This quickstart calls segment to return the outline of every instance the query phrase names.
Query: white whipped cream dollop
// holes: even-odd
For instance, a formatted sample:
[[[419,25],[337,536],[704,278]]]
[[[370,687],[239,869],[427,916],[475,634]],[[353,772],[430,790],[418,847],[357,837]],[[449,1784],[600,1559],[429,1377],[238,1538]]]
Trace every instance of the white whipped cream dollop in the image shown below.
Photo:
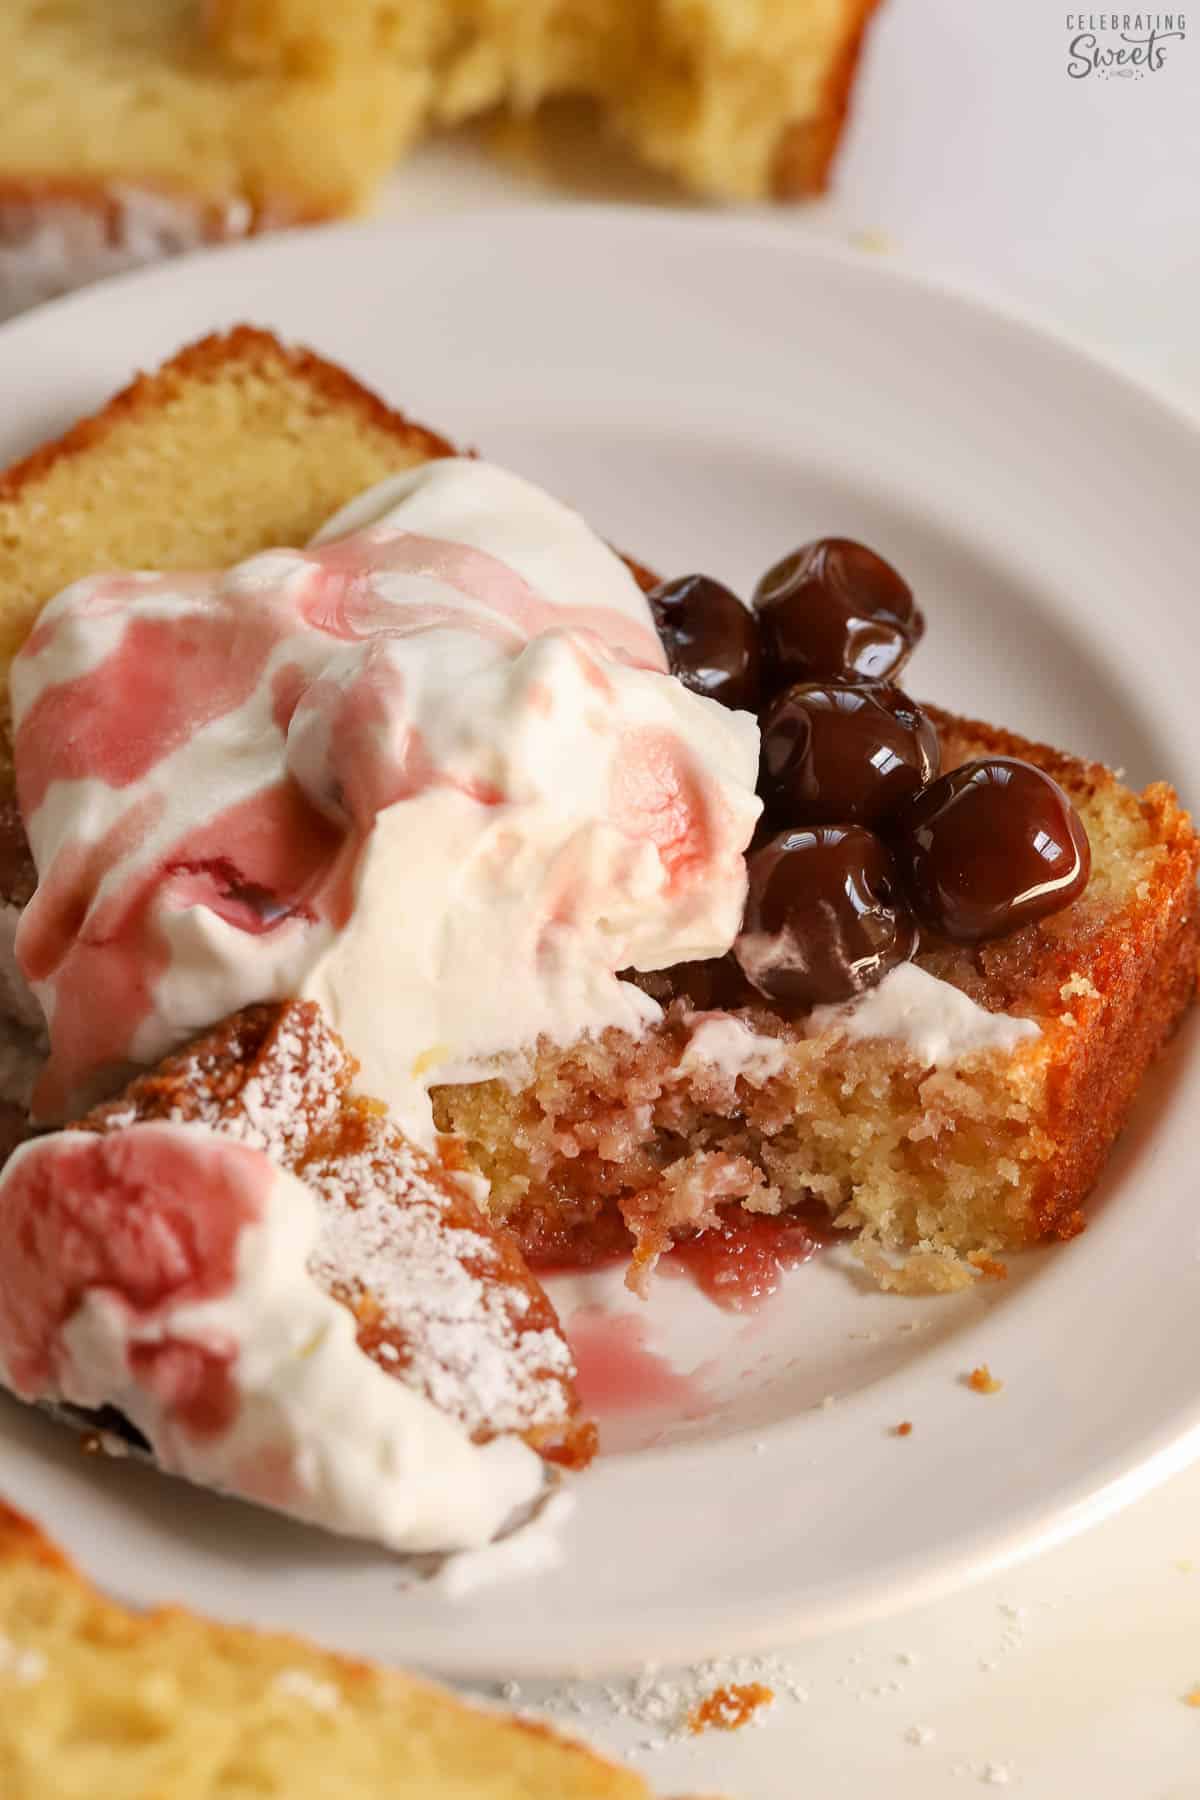
[[[477,1550],[542,1493],[546,1479],[541,1458],[515,1435],[475,1445],[466,1429],[358,1347],[354,1314],[319,1287],[309,1268],[321,1230],[316,1199],[302,1181],[256,1150],[197,1124],[142,1123],[105,1137],[70,1131],[50,1134],[18,1148],[0,1174],[0,1382],[25,1398],[92,1408],[113,1404],[145,1435],[162,1469],[267,1505],[339,1533],[372,1539],[398,1551]],[[70,1259],[60,1255],[64,1235],[73,1245]]]
[[[19,960],[48,1017],[52,1056],[35,1102],[42,1119],[69,1117],[200,1029],[251,1001],[314,997],[362,1064],[362,1088],[386,1101],[410,1135],[431,1138],[430,1084],[471,1078],[494,1054],[619,1026],[636,1031],[661,1015],[655,1003],[616,974],[723,954],[737,934],[745,893],[744,850],[756,820],[757,724],[670,680],[645,599],[624,563],[570,510],[518,476],[474,459],[446,458],[393,477],[336,515],[307,550],[270,550],[223,574],[126,574],[82,580],[50,603],[13,668],[18,791],[40,880],[19,931]]]
[[[834,1031],[851,1039],[885,1039],[905,1045],[916,1061],[928,1066],[941,1067],[973,1055],[992,1053],[1009,1054],[1041,1034],[1035,1021],[986,1010],[960,990],[913,963],[903,963],[888,973],[880,983],[848,1003],[815,1007],[804,1028],[810,1038]]]

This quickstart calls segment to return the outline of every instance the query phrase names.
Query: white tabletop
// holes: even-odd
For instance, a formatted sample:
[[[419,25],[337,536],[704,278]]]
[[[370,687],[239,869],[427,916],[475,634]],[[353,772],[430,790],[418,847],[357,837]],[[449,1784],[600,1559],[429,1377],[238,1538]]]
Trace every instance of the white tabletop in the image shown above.
[[[630,1754],[662,1792],[725,1792],[742,1800],[960,1796],[972,1783],[1015,1788],[1030,1800],[1179,1800],[1200,1794],[1200,1713],[1182,1699],[1200,1680],[1200,1469],[1193,1470],[1123,1515],[1018,1571],[920,1612],[789,1652],[784,1683],[808,1698],[781,1696],[758,1728],[664,1743],[666,1722],[622,1717],[625,1689],[525,1690],[518,1703],[545,1705],[607,1747]],[[855,118],[830,198],[782,216],[781,229],[848,242],[1008,300],[1083,338],[1200,411],[1200,19],[1190,37],[1163,39],[1163,67],[1124,79],[1068,76],[1068,13],[1044,0],[1009,0],[1002,6],[951,0],[885,0],[855,97]],[[382,208],[388,214],[562,195],[671,202],[669,192],[613,157],[589,155],[576,139],[561,146],[561,183],[484,158],[468,139],[431,146],[394,178]],[[812,1522],[812,1554],[820,1555],[820,1519]]]

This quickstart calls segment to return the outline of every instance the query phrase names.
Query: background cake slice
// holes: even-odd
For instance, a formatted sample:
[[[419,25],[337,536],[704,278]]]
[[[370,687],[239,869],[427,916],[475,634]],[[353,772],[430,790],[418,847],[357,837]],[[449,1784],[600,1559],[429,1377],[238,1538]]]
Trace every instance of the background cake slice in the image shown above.
[[[397,7],[382,0],[355,0],[332,11],[315,0],[208,0],[210,34],[234,62],[256,70],[331,68],[356,72],[368,89],[380,60],[430,73],[429,122],[453,125],[494,107],[529,116],[546,100],[579,95],[600,103],[606,124],[644,161],[704,195],[729,199],[797,199],[824,187],[846,115],[860,44],[876,0],[714,0],[583,3],[579,0],[464,0]]]
[[[573,1800],[650,1800],[644,1782],[545,1727],[472,1707],[416,1677],[326,1653],[298,1638],[215,1624],[176,1607],[138,1615],[108,1600],[25,1518],[0,1502],[0,1790],[7,1800],[142,1800],[153,1794],[188,1800],[237,1800],[251,1792],[265,1800],[326,1800],[338,1793],[365,1800]]]
[[[385,173],[422,133],[501,108],[524,118],[548,98],[581,95],[601,103],[608,123],[646,162],[708,196],[794,199],[824,186],[845,116],[861,37],[875,0],[704,0],[704,4],[580,4],[578,0],[420,0],[403,6],[358,0],[333,8],[304,0],[8,0],[0,12],[4,104],[0,108],[0,317],[98,276],[207,243],[350,214],[365,206]]]
[[[425,114],[428,74],[390,61],[350,76],[336,70],[254,70],[234,65],[206,37],[197,0],[8,0],[0,12],[0,63],[4,83],[0,119],[0,316],[100,274],[197,245],[280,226],[337,217],[361,206]]]

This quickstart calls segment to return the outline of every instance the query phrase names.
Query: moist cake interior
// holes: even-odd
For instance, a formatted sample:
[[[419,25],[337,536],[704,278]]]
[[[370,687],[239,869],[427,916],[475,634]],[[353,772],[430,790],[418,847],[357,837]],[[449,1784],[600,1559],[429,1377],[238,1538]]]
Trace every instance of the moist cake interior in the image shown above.
[[[1198,947],[1195,913],[1196,839],[1170,791],[1160,785],[1136,796],[1107,770],[936,712],[945,768],[997,749],[1038,762],[1065,785],[1085,821],[1093,849],[1093,875],[1086,894],[1063,913],[975,947],[925,941],[917,962],[988,1010],[1036,1020],[1041,1036],[1015,1053],[987,1053],[938,1069],[923,1064],[901,1042],[809,1033],[726,972],[698,966],[640,980],[668,1006],[663,1022],[638,1040],[613,1030],[602,1039],[507,1059],[492,1081],[434,1089],[435,1119],[490,1181],[492,1214],[513,1229],[534,1266],[591,1261],[621,1249],[632,1253],[631,1285],[644,1288],[646,1273],[674,1237],[713,1227],[731,1204],[771,1215],[818,1201],[839,1225],[859,1232],[858,1251],[883,1285],[901,1289],[951,1289],[1004,1270],[996,1255],[1044,1237],[1069,1237],[1083,1227],[1082,1205],[1149,1063],[1165,1042],[1195,990]],[[741,1071],[688,1055],[689,1043],[716,1006],[752,1032]]]

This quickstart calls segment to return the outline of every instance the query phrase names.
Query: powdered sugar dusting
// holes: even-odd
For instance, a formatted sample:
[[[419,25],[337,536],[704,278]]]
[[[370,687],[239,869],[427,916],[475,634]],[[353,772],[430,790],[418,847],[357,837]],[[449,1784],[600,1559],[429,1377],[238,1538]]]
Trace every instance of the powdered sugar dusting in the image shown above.
[[[122,1128],[149,1114],[208,1126],[257,1150],[304,1181],[317,1200],[322,1230],[308,1268],[319,1285],[356,1313],[362,1345],[380,1366],[480,1437],[568,1425],[574,1362],[551,1311],[519,1265],[505,1259],[476,1208],[382,1113],[348,1097],[356,1066],[314,1002],[290,1002],[237,1015],[92,1115],[104,1129]]]
[[[357,1309],[366,1295],[380,1308],[380,1326],[402,1335],[401,1361],[389,1366],[442,1410],[461,1418],[471,1430],[508,1431],[555,1424],[566,1419],[565,1381],[574,1373],[570,1352],[558,1331],[526,1327],[531,1302],[527,1290],[500,1280],[496,1247],[485,1235],[446,1223],[448,1196],[429,1179],[417,1154],[398,1133],[379,1121],[359,1154],[309,1162],[302,1174],[320,1201],[323,1229],[311,1267],[322,1285],[345,1292]]]
[[[249,1072],[231,1096],[223,1091],[223,1079],[228,1073],[228,1054],[206,1040],[177,1061],[183,1098],[170,1115],[176,1120],[206,1123],[267,1154],[275,1163],[294,1171],[314,1141],[334,1129],[354,1068],[340,1041],[324,1025],[315,1006],[310,1003],[283,1005]]]

